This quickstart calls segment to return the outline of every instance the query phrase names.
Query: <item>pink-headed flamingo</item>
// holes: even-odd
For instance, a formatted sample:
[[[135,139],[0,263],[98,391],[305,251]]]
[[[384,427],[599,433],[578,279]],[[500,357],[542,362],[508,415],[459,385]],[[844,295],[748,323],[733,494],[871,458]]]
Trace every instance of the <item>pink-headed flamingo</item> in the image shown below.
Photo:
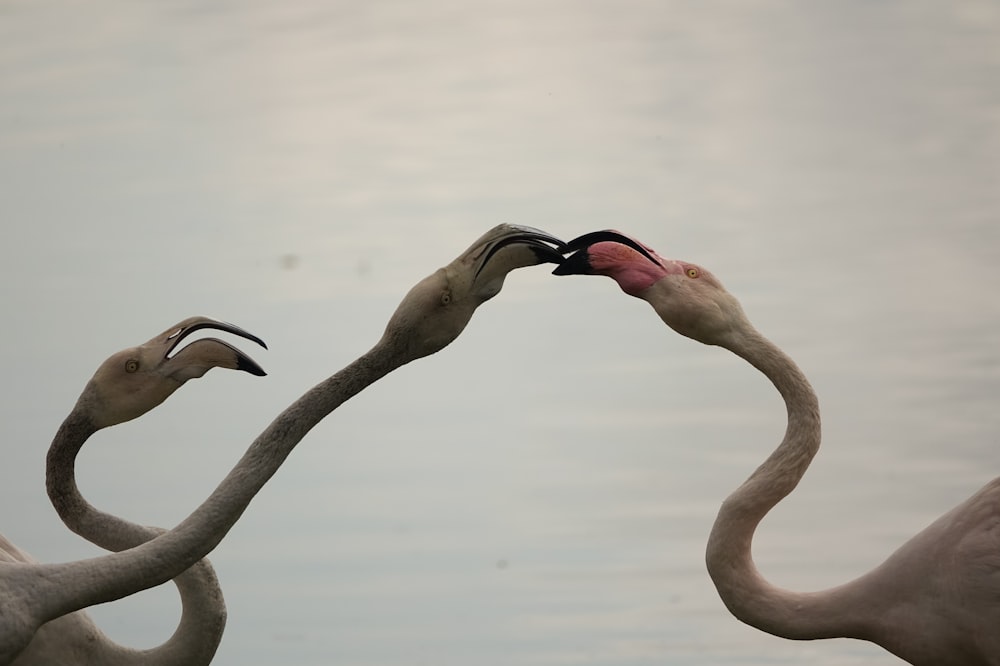
[[[748,361],[772,382],[787,405],[787,429],[778,447],[722,504],[710,534],[706,552],[707,568],[723,602],[738,619],[761,630],[784,638],[801,640],[846,637],[870,641],[918,666],[1000,666],[1000,478],[994,480],[909,540],[873,571],[829,590],[805,593],[782,589],[765,580],[752,561],[751,546],[755,530],[764,516],[796,487],[818,450],[821,434],[819,402],[806,377],[789,356],[752,327],[738,302],[709,271],[693,263],[665,259],[644,244],[613,230],[582,235],[566,245],[573,252],[554,272],[559,275],[578,274],[604,275],[613,278],[625,293],[648,302],[670,328],[701,343],[723,347]]]

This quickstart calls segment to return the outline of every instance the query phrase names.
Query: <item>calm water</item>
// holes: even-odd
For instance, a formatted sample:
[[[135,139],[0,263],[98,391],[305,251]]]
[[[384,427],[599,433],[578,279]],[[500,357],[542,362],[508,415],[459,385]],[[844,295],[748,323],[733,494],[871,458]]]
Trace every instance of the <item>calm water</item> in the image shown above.
[[[813,379],[824,407],[825,445],[800,488],[764,522],[755,545],[758,564],[774,582],[796,589],[822,589],[870,569],[909,536],[999,473],[997,396],[1000,391],[1000,7],[994,2],[463,2],[82,4],[9,2],[0,7],[0,291],[4,312],[0,530],[42,560],[64,560],[98,553],[60,525],[43,492],[43,460],[51,436],[100,360],[194,313],[225,317],[266,338],[272,350],[251,353],[271,372],[265,379],[216,371],[141,419],[97,435],[80,460],[80,486],[96,505],[147,524],[174,525],[211,491],[257,433],[296,395],[369,348],[406,290],[501,220],[534,225],[566,238],[601,227],[626,229],[663,253],[708,265],[740,299],[757,326],[791,353]],[[782,405],[766,381],[736,357],[675,336],[647,308],[601,278],[553,278],[540,268],[517,272],[450,349],[396,372],[343,407],[308,437],[213,555],[231,610],[219,664],[601,664],[898,664],[875,647],[850,641],[793,643],[762,634],[730,618],[703,571],[703,546],[718,504],[776,444],[784,428]],[[93,611],[108,633],[132,645],[153,645],[172,633],[178,614],[176,594],[167,586]]]

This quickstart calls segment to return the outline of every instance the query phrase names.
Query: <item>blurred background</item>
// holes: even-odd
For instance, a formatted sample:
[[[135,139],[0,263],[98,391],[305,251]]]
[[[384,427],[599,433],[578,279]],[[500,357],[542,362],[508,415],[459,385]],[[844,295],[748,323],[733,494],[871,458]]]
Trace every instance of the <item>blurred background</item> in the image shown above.
[[[237,342],[270,372],[266,378],[215,370],[139,420],[97,434],[81,453],[81,490],[96,506],[142,523],[171,527],[198,505],[275,415],[301,393],[370,348],[405,291],[500,221],[537,226],[564,238],[610,226],[630,233],[669,257],[701,263],[727,284],[758,328],[792,355],[812,379],[824,410],[824,446],[799,488],[763,522],[754,546],[759,567],[776,584],[805,591],[829,587],[871,569],[910,536],[1000,473],[996,398],[1000,392],[1000,5],[990,0],[805,3],[782,1],[455,2],[14,2],[0,6],[0,296],[3,306],[0,531],[42,561],[62,561],[100,553],[61,525],[44,493],[44,455],[56,428],[101,360],[193,314],[231,320],[266,339],[268,352]],[[877,647],[854,641],[789,642],[744,626],[728,615],[704,571],[703,547],[719,503],[778,444],[785,410],[769,383],[741,359],[674,335],[649,308],[602,278],[555,278],[537,267],[516,272],[449,349],[403,368],[344,405],[306,438],[212,556],[230,607],[218,664],[724,665],[901,663]],[[180,613],[170,585],[91,611],[111,637],[140,648],[169,637]]]

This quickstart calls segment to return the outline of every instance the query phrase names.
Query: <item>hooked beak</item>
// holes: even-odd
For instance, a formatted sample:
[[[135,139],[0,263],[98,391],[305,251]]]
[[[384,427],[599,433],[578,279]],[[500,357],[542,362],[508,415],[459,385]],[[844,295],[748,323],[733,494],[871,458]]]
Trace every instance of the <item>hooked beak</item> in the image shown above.
[[[501,224],[488,231],[454,262],[472,268],[472,289],[483,301],[493,297],[501,290],[506,275],[515,269],[545,263],[560,263],[563,259],[562,252],[565,244],[559,239],[541,230],[526,226]]]
[[[504,263],[515,264],[507,267],[508,271],[516,268],[544,263],[559,263],[563,260],[562,252],[566,244],[559,239],[541,230],[527,226],[502,224],[489,231],[472,246],[467,253],[478,253],[478,263],[475,275],[476,279],[504,248],[518,247],[516,260],[510,251],[503,254],[512,256]]]
[[[251,358],[239,349],[224,341],[214,338],[204,338],[196,341],[174,353],[182,341],[196,331],[203,329],[211,329],[226,332],[252,341],[267,349],[266,344],[258,337],[237,326],[211,318],[198,316],[186,319],[146,344],[162,346],[163,356],[160,366],[161,372],[180,381],[201,376],[214,366],[244,371],[257,376],[263,376],[267,373]]]
[[[563,259],[553,271],[555,275],[591,274],[593,271],[587,250],[590,246],[602,242],[614,242],[622,244],[634,249],[658,266],[662,266],[661,262],[650,253],[642,244],[627,236],[614,230],[604,230],[584,234],[566,243],[563,252],[574,252]]]

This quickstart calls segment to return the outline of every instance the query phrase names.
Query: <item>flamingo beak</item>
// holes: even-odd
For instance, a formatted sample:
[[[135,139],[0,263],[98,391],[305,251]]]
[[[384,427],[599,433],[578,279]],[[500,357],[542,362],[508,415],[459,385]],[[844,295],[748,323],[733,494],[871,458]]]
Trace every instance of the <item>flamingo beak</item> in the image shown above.
[[[563,260],[562,251],[564,244],[561,240],[543,231],[530,227],[515,225],[501,224],[487,232],[451,264],[463,272],[469,271],[473,291],[480,299],[480,303],[490,299],[501,290],[506,276],[513,270],[543,263],[559,263]]]
[[[256,343],[266,349],[266,344],[258,337],[235,325],[208,317],[192,317],[181,322],[164,333],[158,341],[164,348],[163,365],[166,366],[192,360],[198,355],[205,355],[205,360],[199,365],[206,364],[243,371],[258,376],[265,376],[266,372],[250,357],[242,351],[227,342],[214,338],[200,339],[178,351],[179,344],[196,331],[204,329],[218,330],[238,336]]]
[[[512,262],[515,268],[544,263],[560,263],[563,259],[564,243],[556,237],[536,228],[520,225],[500,225],[492,230],[486,235],[483,249],[479,259],[474,279],[478,277],[500,251],[515,245],[524,257]],[[481,239],[476,243],[481,243],[485,239]],[[529,250],[525,254],[522,250]]]
[[[555,275],[563,276],[566,275],[587,275],[592,274],[593,270],[590,262],[590,258],[586,248],[577,251],[564,258],[552,272]]]
[[[590,246],[603,242],[613,242],[625,245],[637,251],[658,266],[663,264],[643,244],[615,230],[602,230],[581,235],[565,244],[563,252],[574,252],[561,261],[553,271],[554,275],[593,274],[593,269],[589,261],[587,250]]]

